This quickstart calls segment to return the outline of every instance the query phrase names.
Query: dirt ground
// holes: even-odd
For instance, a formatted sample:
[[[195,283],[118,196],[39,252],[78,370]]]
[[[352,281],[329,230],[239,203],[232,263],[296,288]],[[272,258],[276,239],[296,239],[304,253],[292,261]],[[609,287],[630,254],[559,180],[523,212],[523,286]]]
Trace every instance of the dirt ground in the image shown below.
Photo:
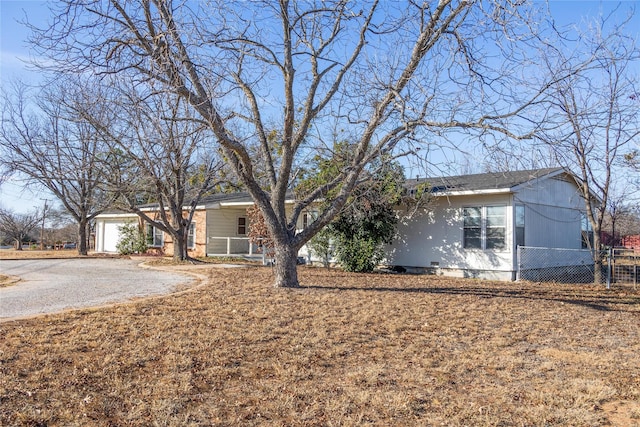
[[[377,274],[362,275],[300,267],[301,289],[272,289],[272,270],[263,266],[232,269],[196,266],[206,277],[202,285],[184,293],[98,309],[89,309],[0,324],[0,425],[25,426],[236,426],[404,426],[411,425],[484,426],[640,426],[640,294],[632,289],[572,285],[455,280],[432,276]]]

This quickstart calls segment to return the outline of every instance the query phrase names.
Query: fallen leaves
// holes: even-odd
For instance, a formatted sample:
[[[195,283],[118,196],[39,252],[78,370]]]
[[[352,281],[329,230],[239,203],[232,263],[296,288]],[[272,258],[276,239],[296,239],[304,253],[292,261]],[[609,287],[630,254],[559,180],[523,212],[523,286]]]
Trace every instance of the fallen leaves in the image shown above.
[[[455,425],[602,425],[630,406],[618,405],[615,413],[604,409],[609,402],[639,401],[640,356],[640,295],[631,289],[608,291],[594,286],[456,280],[430,276],[355,274],[301,267],[301,290],[273,289],[270,268],[211,269],[207,285],[186,293],[96,310],[88,310],[0,324],[0,425],[168,425]]]

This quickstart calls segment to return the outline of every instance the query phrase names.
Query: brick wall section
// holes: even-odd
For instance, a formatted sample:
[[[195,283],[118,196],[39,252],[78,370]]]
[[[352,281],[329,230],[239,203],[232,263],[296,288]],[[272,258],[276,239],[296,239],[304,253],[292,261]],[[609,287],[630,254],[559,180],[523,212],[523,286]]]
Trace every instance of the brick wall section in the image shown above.
[[[206,245],[207,241],[206,230],[206,210],[199,210],[194,213],[193,220],[196,225],[196,245],[195,249],[189,249],[188,252],[189,256],[194,257],[202,257],[206,256]],[[173,256],[173,241],[172,237],[165,233],[164,236],[164,245],[163,250],[165,255],[169,256]]]

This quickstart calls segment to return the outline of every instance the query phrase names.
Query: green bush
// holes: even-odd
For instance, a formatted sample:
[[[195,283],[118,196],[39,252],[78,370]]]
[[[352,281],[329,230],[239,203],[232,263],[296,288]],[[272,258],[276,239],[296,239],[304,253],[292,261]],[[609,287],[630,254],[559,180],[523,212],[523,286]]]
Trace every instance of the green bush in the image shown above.
[[[131,222],[119,227],[120,238],[116,246],[118,252],[123,255],[128,255],[136,253],[145,253],[148,248],[146,238],[144,234],[136,223]]]
[[[368,238],[360,236],[355,236],[352,238],[346,238],[344,235],[339,241],[337,253],[337,257],[339,262],[345,271],[354,272],[370,272],[375,269],[384,256],[384,252],[380,241],[376,238]]]

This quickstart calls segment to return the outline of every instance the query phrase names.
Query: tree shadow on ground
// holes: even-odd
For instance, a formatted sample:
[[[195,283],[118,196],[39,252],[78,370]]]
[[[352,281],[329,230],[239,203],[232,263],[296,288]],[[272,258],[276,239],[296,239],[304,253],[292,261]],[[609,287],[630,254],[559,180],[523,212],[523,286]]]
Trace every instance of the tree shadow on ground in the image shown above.
[[[349,292],[349,291],[415,293],[421,293],[435,295],[473,296],[480,298],[498,298],[521,299],[554,302],[581,306],[598,311],[607,312],[635,312],[640,313],[640,295],[636,292],[622,295],[614,294],[614,290],[600,290],[588,289],[582,290],[576,287],[568,289],[553,289],[549,288],[541,289],[535,289],[524,287],[513,289],[486,284],[488,286],[446,286],[420,287],[356,286],[308,285],[301,288],[331,290]]]

